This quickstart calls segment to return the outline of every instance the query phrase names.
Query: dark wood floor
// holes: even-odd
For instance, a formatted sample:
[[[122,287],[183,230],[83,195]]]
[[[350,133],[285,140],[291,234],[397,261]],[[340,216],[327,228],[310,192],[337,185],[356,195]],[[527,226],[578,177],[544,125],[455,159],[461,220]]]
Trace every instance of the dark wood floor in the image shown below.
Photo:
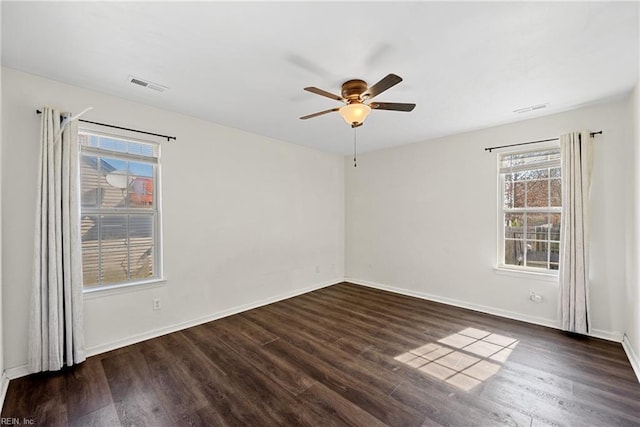
[[[572,337],[558,331],[426,301],[344,283],[94,357],[79,366],[60,373],[35,375],[11,381],[1,416],[34,420],[37,425],[126,426],[310,425],[407,426],[431,425],[473,426],[509,425],[528,426],[640,426],[640,386],[620,345],[598,339]]]

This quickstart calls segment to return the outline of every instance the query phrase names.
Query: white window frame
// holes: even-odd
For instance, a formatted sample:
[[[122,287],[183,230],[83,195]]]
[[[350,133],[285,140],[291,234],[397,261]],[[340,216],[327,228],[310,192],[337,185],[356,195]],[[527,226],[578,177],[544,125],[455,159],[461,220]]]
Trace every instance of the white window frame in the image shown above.
[[[161,145],[159,141],[154,141],[138,138],[125,131],[114,133],[104,132],[91,125],[80,126],[77,132],[120,140],[156,146],[158,154],[153,165],[154,172],[153,183],[153,194],[155,209],[154,239],[153,254],[154,276],[142,280],[138,279],[103,285],[83,286],[83,294],[89,294],[105,291],[123,289],[133,287],[138,288],[145,285],[159,284],[166,281],[164,276],[163,261],[162,216],[161,189]],[[122,160],[128,160],[150,162],[150,158],[146,156],[141,156],[79,145],[79,163],[84,153]],[[113,211],[124,214],[142,212],[134,208],[117,208]],[[81,214],[98,214],[101,210],[100,208],[90,209],[80,207]]]
[[[502,158],[509,155],[553,149],[559,149],[559,142],[539,143],[535,148],[527,149],[514,149],[500,153],[497,157],[498,191],[497,222],[498,247],[497,250],[497,263],[495,269],[499,272],[504,272],[508,274],[512,274],[528,276],[537,276],[543,279],[547,278],[553,281],[558,277],[558,270],[535,267],[514,265],[505,263],[505,228],[504,221],[505,211],[504,206],[505,202],[504,198],[505,178],[504,174],[500,171]],[[528,207],[526,208],[515,208],[508,211],[516,213],[519,211],[526,212],[546,212],[561,213],[563,207],[548,207],[540,208]]]

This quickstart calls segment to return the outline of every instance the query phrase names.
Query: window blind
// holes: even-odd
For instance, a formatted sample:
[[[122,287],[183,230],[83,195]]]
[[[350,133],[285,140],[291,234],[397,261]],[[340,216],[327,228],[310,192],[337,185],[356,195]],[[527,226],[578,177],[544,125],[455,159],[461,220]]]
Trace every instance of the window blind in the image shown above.
[[[79,135],[79,143],[82,148],[83,152],[99,151],[103,156],[110,153],[133,159],[137,158],[146,161],[156,162],[158,159],[160,146],[156,143],[125,140],[121,138],[98,134],[81,132]]]
[[[509,173],[530,170],[556,167],[560,166],[560,147],[556,147],[540,150],[500,155],[500,173],[504,174]]]

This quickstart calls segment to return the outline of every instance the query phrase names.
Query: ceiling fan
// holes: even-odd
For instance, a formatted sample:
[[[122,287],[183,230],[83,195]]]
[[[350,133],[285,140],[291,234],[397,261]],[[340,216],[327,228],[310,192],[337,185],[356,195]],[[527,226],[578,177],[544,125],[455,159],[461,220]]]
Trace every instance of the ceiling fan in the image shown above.
[[[345,103],[343,107],[337,107],[301,117],[300,119],[305,120],[329,113],[337,111],[352,128],[361,126],[372,109],[410,112],[415,108],[415,104],[409,103],[371,102],[365,105],[365,101],[369,101],[381,93],[401,82],[402,78],[394,74],[389,74],[374,85],[369,87],[365,81],[357,79],[347,81],[342,84],[341,92],[341,96],[331,93],[315,87],[305,87],[304,90]]]

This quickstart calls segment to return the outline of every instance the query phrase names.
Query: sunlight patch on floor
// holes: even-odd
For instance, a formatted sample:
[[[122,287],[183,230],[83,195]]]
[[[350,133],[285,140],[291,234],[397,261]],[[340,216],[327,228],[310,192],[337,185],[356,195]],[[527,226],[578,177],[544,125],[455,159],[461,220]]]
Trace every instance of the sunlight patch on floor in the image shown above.
[[[518,343],[517,339],[470,327],[434,342],[429,343],[399,355],[394,359],[430,376],[446,382],[464,391],[469,391],[498,372],[506,361]]]

